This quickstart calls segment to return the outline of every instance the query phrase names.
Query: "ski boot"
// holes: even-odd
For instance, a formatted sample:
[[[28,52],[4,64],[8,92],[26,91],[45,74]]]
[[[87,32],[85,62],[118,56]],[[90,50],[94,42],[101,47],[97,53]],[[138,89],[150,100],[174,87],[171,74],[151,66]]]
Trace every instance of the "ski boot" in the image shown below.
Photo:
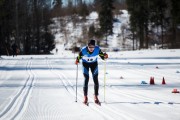
[[[86,96],[84,96],[84,100],[83,103],[88,106],[88,97]]]
[[[94,97],[94,99],[95,103],[99,105],[101,105],[101,104],[96,94]]]

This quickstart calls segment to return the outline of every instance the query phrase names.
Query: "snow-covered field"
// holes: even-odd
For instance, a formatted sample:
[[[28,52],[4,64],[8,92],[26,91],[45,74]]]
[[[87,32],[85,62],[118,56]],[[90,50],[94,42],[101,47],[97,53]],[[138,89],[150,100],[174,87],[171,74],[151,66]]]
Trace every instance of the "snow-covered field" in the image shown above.
[[[110,57],[106,63],[106,86],[104,92],[104,62],[99,59],[99,81],[100,83],[99,98],[102,103],[101,106],[96,105],[93,100],[93,81],[90,77],[89,86],[89,106],[82,105],[83,95],[82,87],[83,83],[83,77],[80,64],[78,67],[78,86],[77,97],[79,101],[75,102],[76,84],[76,71],[77,67],[74,63],[74,57],[75,55],[70,52],[62,52],[56,55],[27,56],[9,57],[3,56],[0,60],[0,120],[8,120],[12,119],[23,120],[180,120],[180,93],[171,93],[174,88],[180,90],[180,50],[157,50],[151,51],[148,50],[144,51],[124,52],[112,53],[108,53]],[[149,85],[150,77],[154,77],[155,85]],[[163,76],[165,79],[166,85],[161,85]],[[142,80],[149,84],[141,84]]]

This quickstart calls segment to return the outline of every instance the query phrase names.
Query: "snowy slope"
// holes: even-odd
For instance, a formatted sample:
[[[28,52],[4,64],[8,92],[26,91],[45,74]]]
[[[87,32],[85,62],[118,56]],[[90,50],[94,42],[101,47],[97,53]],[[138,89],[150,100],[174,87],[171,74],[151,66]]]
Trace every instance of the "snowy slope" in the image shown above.
[[[94,24],[95,25],[97,29],[99,26],[98,14],[96,11],[92,11],[86,18],[86,20],[87,21],[83,22],[76,23],[76,26],[73,26],[73,22],[71,17],[68,16],[61,18],[67,21],[67,24],[63,23],[64,27],[61,26],[60,23],[60,18],[55,18],[53,19],[54,23],[55,24],[51,25],[52,33],[55,34],[56,47],[57,49],[59,45],[66,45],[63,47],[68,49],[70,48],[75,44],[77,43],[78,39],[83,39],[84,41],[84,37],[82,36],[88,36],[83,34],[83,27],[85,27],[89,30],[90,25]],[[124,26],[124,29],[128,29],[129,25],[129,15],[127,11],[128,10],[121,10],[121,13],[123,14],[116,15],[115,19],[116,18],[118,21],[114,22],[113,25],[113,32],[114,34],[107,37],[109,48],[118,48],[122,49],[126,44],[127,49],[132,49],[132,40],[127,39],[124,41],[123,42],[122,31],[122,26]],[[103,44],[106,38],[104,35],[104,38],[100,39],[100,40]],[[129,32],[125,31],[124,36],[128,36],[126,35],[130,33]],[[63,29],[63,33],[61,30]],[[80,16],[79,18],[81,18]]]
[[[8,120],[12,119],[21,120],[90,120],[148,120],[180,120],[180,93],[175,94],[171,93],[174,88],[180,89],[180,69],[180,50],[157,50],[151,51],[145,50],[143,51],[108,53],[110,57],[106,63],[106,89],[104,90],[104,62],[99,59],[99,81],[100,83],[99,98],[102,102],[101,106],[95,105],[93,99],[93,85],[92,77],[90,77],[89,86],[89,107],[82,104],[83,96],[82,88],[83,86],[83,77],[81,69],[82,68],[81,63],[78,67],[78,95],[77,93],[78,103],[75,102],[76,71],[77,67],[74,63],[74,57],[75,55],[70,52],[60,51],[55,55],[29,56],[19,56],[14,58],[10,57],[2,56],[3,59],[0,59],[0,120]],[[150,76],[155,78],[155,85],[149,85]],[[161,84],[163,76],[165,79],[166,85]],[[141,84],[141,80],[146,82],[149,84]],[[104,93],[105,91],[105,99],[104,97]]]

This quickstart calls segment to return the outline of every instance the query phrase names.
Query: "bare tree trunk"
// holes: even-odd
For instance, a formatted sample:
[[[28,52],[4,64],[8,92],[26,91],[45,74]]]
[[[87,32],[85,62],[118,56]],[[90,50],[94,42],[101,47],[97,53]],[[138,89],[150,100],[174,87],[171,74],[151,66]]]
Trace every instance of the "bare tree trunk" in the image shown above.
[[[20,45],[19,36],[19,21],[18,16],[19,18],[18,14],[19,16],[18,9],[18,1],[20,0],[16,0],[16,37],[15,42],[19,45]]]
[[[140,27],[139,38],[140,36],[140,42],[139,49],[144,48],[144,28],[142,24]]]
[[[135,42],[134,31],[132,32],[133,34],[133,50],[135,50]]]
[[[163,30],[163,18],[161,18],[161,34],[162,46],[162,50],[164,47],[164,38],[163,33],[164,35]]]
[[[173,29],[172,27],[173,30],[171,43],[171,47],[173,48],[177,47],[175,46],[176,44],[176,30],[175,21],[173,19]]]

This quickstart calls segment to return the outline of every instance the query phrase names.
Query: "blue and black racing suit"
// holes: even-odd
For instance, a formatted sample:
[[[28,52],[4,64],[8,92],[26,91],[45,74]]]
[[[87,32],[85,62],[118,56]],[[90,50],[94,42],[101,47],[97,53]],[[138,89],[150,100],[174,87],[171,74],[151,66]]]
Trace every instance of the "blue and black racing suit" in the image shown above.
[[[104,61],[104,55],[105,55],[101,50],[99,47],[100,46],[95,46],[94,50],[93,52],[89,52],[88,47],[86,46],[82,48],[80,52],[78,57],[77,58],[78,62],[81,58],[82,60],[83,70],[84,80],[85,78],[83,87],[84,95],[85,96],[87,96],[88,92],[88,88],[89,76],[89,69],[91,70],[93,78],[94,84],[94,94],[97,95],[98,95],[99,86],[98,77],[98,63],[97,58],[98,60],[98,54]]]

